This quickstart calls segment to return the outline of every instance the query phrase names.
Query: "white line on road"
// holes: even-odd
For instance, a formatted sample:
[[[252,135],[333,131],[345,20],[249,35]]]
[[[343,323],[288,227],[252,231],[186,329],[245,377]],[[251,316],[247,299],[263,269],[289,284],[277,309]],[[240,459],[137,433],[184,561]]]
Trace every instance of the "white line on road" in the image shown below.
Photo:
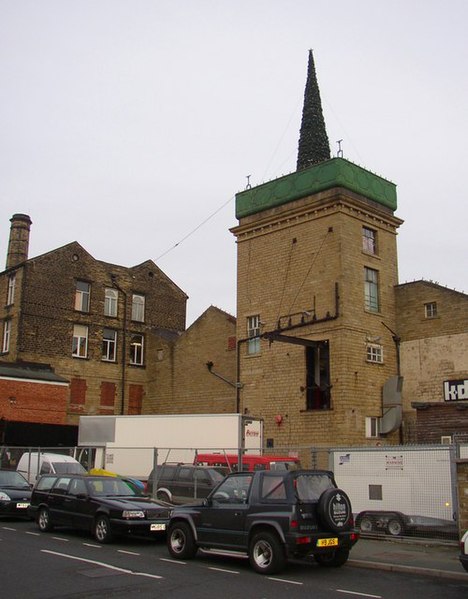
[[[131,555],[137,556],[141,555],[140,553],[131,551],[123,550],[117,550],[118,553],[121,553]]]
[[[26,531],[26,534],[34,536],[41,536],[41,533],[35,532]]]
[[[93,548],[97,548],[102,549],[102,545],[99,545],[91,543],[85,543],[84,541],[83,545],[89,547]]]
[[[10,527],[2,526],[2,529],[12,531],[16,531],[17,529]]]
[[[169,562],[170,563],[182,565],[186,565],[186,562],[178,560],[176,560],[165,558],[159,558],[159,561]]]
[[[41,552],[66,558],[68,559],[80,561],[96,565],[123,573],[138,576],[142,576],[157,579],[162,579],[162,576],[141,572],[134,571],[111,565],[106,563],[93,560],[70,555],[48,550],[41,550]]]
[[[51,537],[55,540],[66,542],[69,542],[69,539],[65,538],[57,537]]]
[[[341,589],[336,589],[337,592],[349,594],[358,596],[371,598],[376,599],[382,599],[381,595],[366,594],[366,593],[357,592]]]
[[[298,585],[303,585],[303,583],[298,581],[291,580],[278,578],[270,577],[268,578],[273,581],[281,582]]]
[[[227,573],[234,574],[239,574],[239,571],[234,571],[226,569],[219,568],[213,567],[208,567],[208,569],[215,571]]]

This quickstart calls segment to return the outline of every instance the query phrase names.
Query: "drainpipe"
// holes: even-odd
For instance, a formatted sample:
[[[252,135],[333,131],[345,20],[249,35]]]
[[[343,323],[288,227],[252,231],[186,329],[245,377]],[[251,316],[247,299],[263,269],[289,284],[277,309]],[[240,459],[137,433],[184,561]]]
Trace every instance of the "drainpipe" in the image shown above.
[[[126,373],[126,345],[127,323],[127,293],[117,284],[115,275],[111,275],[112,286],[122,293],[124,298],[123,319],[123,323],[122,330],[123,334],[122,345],[122,355],[121,378],[121,399],[120,414],[123,415],[125,414],[125,395]]]

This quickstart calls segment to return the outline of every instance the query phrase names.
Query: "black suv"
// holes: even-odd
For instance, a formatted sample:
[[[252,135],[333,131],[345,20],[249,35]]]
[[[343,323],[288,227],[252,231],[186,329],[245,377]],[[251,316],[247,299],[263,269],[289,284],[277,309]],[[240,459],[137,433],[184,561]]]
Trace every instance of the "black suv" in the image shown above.
[[[170,508],[141,494],[131,483],[119,478],[106,476],[64,475],[42,475],[32,492],[29,513],[36,521],[40,530],[45,533],[57,525],[87,530],[93,533],[98,542],[109,543],[114,535],[126,534],[152,535],[166,530],[170,515]]]
[[[286,564],[288,558],[313,558],[322,566],[339,567],[347,561],[350,549],[358,541],[358,533],[354,526],[350,501],[345,492],[337,488],[332,472],[319,470],[299,470],[295,471],[262,471],[232,474],[227,476],[207,499],[197,504],[175,507],[171,515],[167,539],[168,550],[172,557],[180,559],[194,558],[198,548],[214,552],[227,550],[248,557],[253,568],[259,573],[268,574],[279,572]]]
[[[157,466],[151,473],[148,479],[147,488],[147,493],[154,496],[160,500],[172,503],[181,503],[207,497],[212,490],[224,479],[224,475],[218,469],[210,467],[198,466],[190,464],[177,464],[165,463]],[[155,493],[152,491],[156,489]]]

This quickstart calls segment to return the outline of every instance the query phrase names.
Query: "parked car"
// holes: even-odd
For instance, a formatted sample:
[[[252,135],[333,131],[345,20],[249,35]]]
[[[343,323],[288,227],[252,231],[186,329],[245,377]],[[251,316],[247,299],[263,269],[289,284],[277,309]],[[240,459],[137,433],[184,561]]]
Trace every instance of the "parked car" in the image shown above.
[[[209,494],[224,478],[224,474],[219,471],[219,468],[200,466],[189,464],[175,464],[165,463],[157,466],[151,473],[148,479],[147,488],[148,494],[153,495],[160,500],[172,503],[184,503],[201,498],[206,498]],[[152,492],[156,481],[156,493]]]
[[[0,516],[4,516],[25,518],[29,518],[28,509],[30,504],[31,492],[31,488],[27,480],[19,473],[13,470],[8,470],[0,469]]]
[[[460,542],[460,550],[461,550],[459,558],[462,565],[464,569],[468,572],[468,531],[466,531],[463,536]]]
[[[16,469],[27,479],[29,483],[34,484],[38,477],[43,474],[54,473],[86,474],[84,467],[74,458],[70,456],[62,454],[52,453],[25,452],[20,458]]]
[[[359,535],[354,526],[351,504],[345,492],[337,488],[332,472],[319,470],[299,470],[295,471],[261,471],[229,474],[206,499],[195,504],[175,507],[170,520],[167,538],[168,551],[173,558],[186,560],[194,557],[199,548],[213,552],[229,551],[233,554],[248,556],[251,565],[257,573],[272,574],[281,571],[289,558],[309,559],[313,557],[319,565],[329,567],[340,567],[347,561],[351,547],[357,542]]]
[[[32,492],[29,513],[36,521],[41,532],[48,532],[57,525],[90,531],[99,543],[110,543],[114,536],[128,534],[151,535],[165,531],[169,520],[171,509],[167,504],[162,504],[142,494],[124,480],[115,477],[102,476],[66,475],[42,475]]]

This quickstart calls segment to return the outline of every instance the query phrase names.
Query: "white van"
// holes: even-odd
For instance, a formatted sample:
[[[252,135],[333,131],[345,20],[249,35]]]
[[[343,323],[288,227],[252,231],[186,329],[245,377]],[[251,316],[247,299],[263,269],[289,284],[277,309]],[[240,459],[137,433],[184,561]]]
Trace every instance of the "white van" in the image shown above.
[[[20,458],[16,469],[27,479],[30,484],[34,484],[39,475],[50,473],[55,473],[86,474],[84,467],[74,458],[70,456],[61,454],[49,453],[25,452]]]

